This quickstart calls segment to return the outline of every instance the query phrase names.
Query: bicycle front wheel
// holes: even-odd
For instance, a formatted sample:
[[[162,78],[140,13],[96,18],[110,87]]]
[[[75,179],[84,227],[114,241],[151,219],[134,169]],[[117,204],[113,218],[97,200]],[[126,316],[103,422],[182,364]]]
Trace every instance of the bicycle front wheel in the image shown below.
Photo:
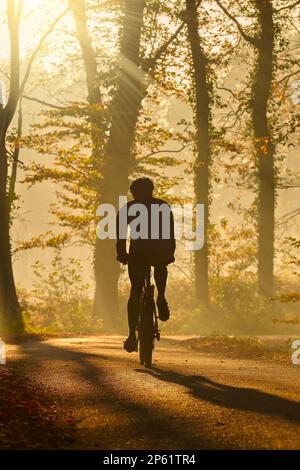
[[[141,321],[140,342],[140,360],[141,364],[148,368],[152,367],[152,362],[153,340],[153,323],[152,318],[149,318],[149,315],[145,315],[143,320]]]
[[[149,369],[152,365],[152,355],[153,349],[154,331],[153,308],[153,298],[154,297],[150,296],[142,307],[140,322],[140,346],[139,350],[140,356],[140,363]]]

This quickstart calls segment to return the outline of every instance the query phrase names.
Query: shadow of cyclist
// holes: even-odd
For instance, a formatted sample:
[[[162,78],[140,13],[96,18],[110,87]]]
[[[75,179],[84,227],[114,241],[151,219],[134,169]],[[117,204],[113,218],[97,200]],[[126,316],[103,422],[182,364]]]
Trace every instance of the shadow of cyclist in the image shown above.
[[[216,382],[206,377],[198,375],[192,375],[190,376],[171,371],[167,371],[154,367],[150,370],[142,369],[136,369],[136,372],[149,374],[160,380],[184,386],[189,390],[190,394],[196,398],[209,402],[216,405],[239,410],[256,412],[267,415],[282,417],[294,422],[300,422],[300,403],[265,392],[252,388],[237,387]]]

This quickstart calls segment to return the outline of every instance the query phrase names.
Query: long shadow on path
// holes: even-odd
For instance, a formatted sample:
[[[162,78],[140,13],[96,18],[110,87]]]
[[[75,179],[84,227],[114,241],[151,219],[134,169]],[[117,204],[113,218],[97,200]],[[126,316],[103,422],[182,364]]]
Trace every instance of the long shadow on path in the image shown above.
[[[194,397],[216,405],[232,409],[247,411],[280,417],[298,423],[300,422],[300,402],[294,401],[252,388],[240,387],[222,384],[200,375],[186,375],[171,371],[160,369],[155,367],[150,370],[136,369],[136,372],[149,374],[156,378],[165,382],[172,383],[183,386],[189,390],[190,394]]]

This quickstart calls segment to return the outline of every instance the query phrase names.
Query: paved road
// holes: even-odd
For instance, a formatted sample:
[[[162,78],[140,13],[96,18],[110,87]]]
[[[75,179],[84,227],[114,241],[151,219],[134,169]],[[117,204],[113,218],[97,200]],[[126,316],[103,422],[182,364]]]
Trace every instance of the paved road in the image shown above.
[[[122,339],[118,337],[103,337],[50,339],[46,341],[25,343],[21,346],[9,346],[8,359],[10,366],[19,368],[29,377],[58,396],[64,413],[71,416],[75,426],[75,440],[70,447],[82,449],[193,449],[286,448],[291,449],[300,448],[300,367],[273,363],[224,359],[186,350],[170,338],[160,342],[156,350],[153,370],[147,370],[139,365],[137,355],[125,353],[122,349]]]

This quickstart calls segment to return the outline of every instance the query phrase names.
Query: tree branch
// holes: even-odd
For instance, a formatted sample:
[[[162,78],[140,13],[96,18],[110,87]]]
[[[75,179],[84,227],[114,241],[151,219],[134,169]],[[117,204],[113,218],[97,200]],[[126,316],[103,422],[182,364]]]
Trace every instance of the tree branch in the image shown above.
[[[224,87],[216,86],[217,89],[226,91],[232,95],[236,100],[240,100],[239,99],[234,92],[230,89],[226,87]]]
[[[38,44],[33,52],[29,61],[21,84],[19,92],[19,96],[22,95],[30,74],[33,63],[37,55],[41,48],[42,48],[43,44],[49,35],[54,29],[55,27],[58,23],[65,15],[69,10],[69,7],[67,7],[53,22],[49,28],[44,34],[41,38]]]
[[[170,45],[177,37],[186,24],[185,11],[183,11],[180,16],[184,19],[183,20],[176,30],[170,37],[156,52],[152,57],[145,60],[143,64],[144,66],[143,68],[145,72],[147,72],[156,65],[157,62],[162,56],[166,51]],[[196,7],[197,9],[201,2],[201,0],[198,0],[196,3]]]
[[[183,21],[176,30],[171,36],[156,52],[152,57],[145,60],[143,64],[143,68],[145,72],[147,72],[151,69],[154,68],[157,62],[162,56],[166,51],[170,44],[174,41],[185,25],[185,21]]]
[[[226,15],[236,26],[241,35],[246,41],[250,43],[254,46],[257,47],[258,43],[258,41],[254,38],[246,33],[245,32],[240,24],[236,18],[224,7],[220,1],[221,0],[216,0],[216,2],[221,9]]]
[[[181,148],[177,149],[173,149],[159,150],[151,152],[145,155],[145,158],[147,158],[157,154],[164,153],[179,153],[186,149],[187,148],[193,144],[190,143],[186,145],[182,145]]]
[[[292,77],[296,75],[299,75],[300,69],[299,70],[292,72],[288,74],[284,77],[280,79],[277,83],[279,84]]]
[[[277,13],[287,9],[291,9],[298,5],[300,5],[300,0],[298,0],[293,3],[289,5],[281,7],[282,8],[274,9],[274,12]]]
[[[22,99],[23,98],[30,101],[36,102],[43,105],[54,109],[58,109],[62,110],[66,109],[66,107],[53,104],[37,98],[28,96],[26,95],[22,95]]]

